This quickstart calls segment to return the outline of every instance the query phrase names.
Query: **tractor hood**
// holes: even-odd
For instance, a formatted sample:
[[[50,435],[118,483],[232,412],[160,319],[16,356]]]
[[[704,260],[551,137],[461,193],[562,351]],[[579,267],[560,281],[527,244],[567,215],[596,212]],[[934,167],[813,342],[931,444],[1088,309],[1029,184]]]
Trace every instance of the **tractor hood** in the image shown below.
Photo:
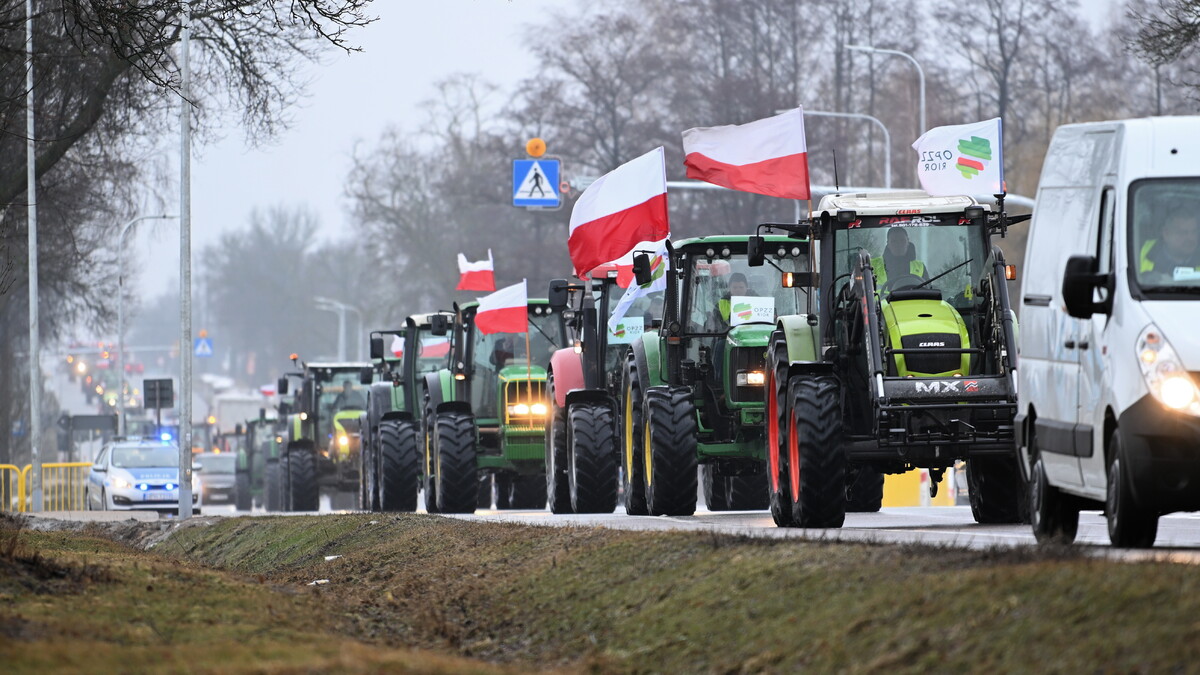
[[[766,347],[771,334],[774,329],[774,325],[764,324],[746,324],[732,327],[728,332],[728,343],[730,347]]]
[[[499,375],[500,379],[508,381],[532,379],[535,380],[545,380],[547,373],[545,368],[536,364],[531,366],[524,364],[515,364],[506,366],[500,370]]]

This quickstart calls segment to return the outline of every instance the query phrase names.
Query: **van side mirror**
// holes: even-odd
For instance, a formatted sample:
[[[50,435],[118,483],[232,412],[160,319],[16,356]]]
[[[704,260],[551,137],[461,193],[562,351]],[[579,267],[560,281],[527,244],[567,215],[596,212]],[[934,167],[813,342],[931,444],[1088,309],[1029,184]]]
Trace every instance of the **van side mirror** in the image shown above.
[[[568,298],[568,282],[564,279],[555,279],[550,282],[548,292],[548,305],[552,308],[561,310],[566,307]]]
[[[367,385],[372,384],[374,377],[374,368],[370,366],[365,366],[360,369],[360,384]]]
[[[278,380],[277,385],[277,392],[280,396],[287,395],[289,390],[289,383],[287,377],[283,377]]]
[[[1086,319],[1097,313],[1106,313],[1107,309],[1101,304],[1093,302],[1095,288],[1108,286],[1109,276],[1096,274],[1097,262],[1095,256],[1083,255],[1076,255],[1069,258],[1065,267],[1062,292],[1068,315],[1075,318]]]
[[[447,316],[440,314],[433,314],[430,319],[430,326],[431,334],[435,336],[445,336],[449,331],[449,322]]]
[[[633,270],[636,283],[640,286],[649,284],[652,280],[649,255],[645,253],[637,253],[633,259]]]
[[[382,336],[374,336],[370,338],[369,353],[371,359],[384,359],[384,345]]]
[[[747,253],[748,265],[752,267],[762,266],[765,260],[764,245],[764,237],[755,235],[749,237],[747,241]]]

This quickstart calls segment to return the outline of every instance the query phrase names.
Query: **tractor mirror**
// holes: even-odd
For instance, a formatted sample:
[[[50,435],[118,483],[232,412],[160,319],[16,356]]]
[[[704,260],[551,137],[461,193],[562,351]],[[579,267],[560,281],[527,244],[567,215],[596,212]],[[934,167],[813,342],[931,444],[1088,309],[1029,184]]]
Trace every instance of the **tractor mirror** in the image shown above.
[[[633,261],[633,270],[637,285],[641,286],[648,284],[652,281],[650,265],[650,256],[644,253],[639,253],[634,256]]]
[[[239,436],[243,434],[244,430],[242,425],[241,423],[237,423],[236,425],[235,423],[235,435]]]
[[[756,235],[748,237],[747,244],[747,251],[748,265],[754,267],[762,266],[765,260],[764,245],[764,237]]]
[[[1075,255],[1068,259],[1065,269],[1062,290],[1064,301],[1068,314],[1073,317],[1083,319],[1089,318],[1100,309],[1093,301],[1094,289],[1108,282],[1106,275],[1096,275],[1095,270],[1097,263],[1095,256]]]
[[[288,394],[288,387],[289,383],[287,377],[283,377],[278,380],[277,385],[277,393],[281,396]]]
[[[858,219],[856,212],[852,210],[839,210],[837,213],[838,222],[844,224],[853,222]]]
[[[374,377],[374,369],[370,366],[365,366],[360,369],[360,383],[364,385],[368,385],[372,384]]]
[[[380,336],[374,336],[370,338],[370,359],[380,359],[384,358],[384,351],[383,338]]]
[[[550,282],[548,292],[548,303],[551,308],[558,309],[566,308],[568,296],[568,282],[564,279],[555,279]]]
[[[445,336],[449,331],[449,322],[447,317],[442,314],[435,314],[430,317],[431,331],[432,335],[437,336]]]

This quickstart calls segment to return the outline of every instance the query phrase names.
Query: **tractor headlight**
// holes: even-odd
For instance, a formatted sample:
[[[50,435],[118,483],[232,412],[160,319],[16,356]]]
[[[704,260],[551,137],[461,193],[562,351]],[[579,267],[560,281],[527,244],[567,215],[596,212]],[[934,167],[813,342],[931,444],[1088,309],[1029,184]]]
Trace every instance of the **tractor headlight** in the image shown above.
[[[345,448],[349,446],[349,439],[348,435],[343,434],[338,436],[338,443],[340,447]]]
[[[1152,324],[1145,328],[1139,336],[1137,343],[1137,358],[1143,377],[1152,396],[1169,409],[1184,412],[1194,416],[1200,416],[1200,392],[1190,374],[1186,371],[1173,348],[1156,326]]]
[[[744,371],[736,373],[736,386],[763,386],[765,383],[765,376],[763,371]]]
[[[547,406],[543,403],[535,403],[530,406],[530,410],[533,415],[539,416],[543,416],[547,414]]]
[[[529,405],[522,403],[508,406],[508,411],[509,415],[517,415],[522,416],[531,414]]]

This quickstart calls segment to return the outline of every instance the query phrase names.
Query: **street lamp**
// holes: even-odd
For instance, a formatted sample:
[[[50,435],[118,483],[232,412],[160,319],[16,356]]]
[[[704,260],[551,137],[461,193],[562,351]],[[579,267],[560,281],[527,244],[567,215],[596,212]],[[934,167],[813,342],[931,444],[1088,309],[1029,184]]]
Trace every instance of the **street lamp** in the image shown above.
[[[153,215],[133,218],[124,224],[119,232],[118,245],[118,332],[117,366],[119,379],[118,392],[119,413],[118,424],[118,435],[124,435],[126,431],[125,426],[125,381],[124,358],[125,344],[124,340],[123,293],[124,263],[123,250],[126,233],[137,223],[144,220],[160,220],[176,218],[178,216],[166,215]]]
[[[926,129],[925,78],[923,70],[919,63],[909,54],[901,51],[877,48],[871,46],[847,44],[843,46],[849,50],[865,52],[871,54],[885,54],[903,57],[913,64],[917,71],[919,79],[919,123],[920,127],[917,136],[923,135]]]
[[[885,160],[884,165],[884,187],[891,188],[891,144],[890,134],[883,122],[874,116],[858,113],[846,113],[810,110],[803,110],[803,116],[817,116],[864,120],[875,124],[881,131],[884,137]],[[786,110],[777,110],[777,115],[788,111]]]
[[[347,361],[345,345],[346,341],[346,329],[345,314],[348,310],[353,312],[358,316],[359,334],[361,339],[362,323],[362,313],[357,307],[333,299],[315,295],[313,299],[317,304],[317,309],[338,313],[339,324],[338,339],[338,359],[342,362]],[[357,358],[362,359],[362,342],[359,338],[356,350]]]

